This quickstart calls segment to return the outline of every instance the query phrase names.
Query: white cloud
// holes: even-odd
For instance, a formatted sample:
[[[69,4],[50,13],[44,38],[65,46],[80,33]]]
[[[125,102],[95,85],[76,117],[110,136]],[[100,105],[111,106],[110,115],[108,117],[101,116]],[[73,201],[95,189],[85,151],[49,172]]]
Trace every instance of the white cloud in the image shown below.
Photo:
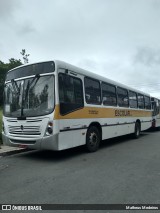
[[[25,48],[30,55],[29,60],[31,62],[43,60],[58,59],[62,60],[100,74],[129,85],[133,84],[146,91],[150,91],[150,83],[155,84],[155,90],[159,89],[158,80],[160,53],[159,55],[160,45],[159,39],[160,35],[159,21],[160,17],[160,4],[159,0],[76,0],[19,0],[0,0],[0,21],[1,27],[0,54],[0,59],[5,61],[12,57],[20,58],[20,50]],[[147,86],[142,87],[142,83]]]
[[[11,0],[13,1],[7,0],[0,0],[0,21],[3,21],[1,20],[5,21],[7,19],[12,18],[12,16],[17,7],[18,7],[19,3],[17,0]]]

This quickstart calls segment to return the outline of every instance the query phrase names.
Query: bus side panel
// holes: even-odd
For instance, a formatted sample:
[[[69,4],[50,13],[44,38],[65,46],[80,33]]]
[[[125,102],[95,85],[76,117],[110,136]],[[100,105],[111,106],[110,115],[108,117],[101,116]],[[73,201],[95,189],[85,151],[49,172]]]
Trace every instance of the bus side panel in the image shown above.
[[[103,140],[106,139],[119,136],[132,133],[134,132],[134,124],[135,126],[134,121],[136,119],[130,118],[109,118],[107,119],[103,119],[102,123],[106,123],[108,125],[104,126],[103,125],[102,132],[102,138]]]
[[[124,124],[119,124],[117,127],[118,136],[120,136],[130,134],[134,132],[135,124],[136,123],[126,124],[128,123]]]
[[[86,140],[86,130],[70,130],[68,131],[64,131],[59,133],[59,150],[67,149],[69,148],[76,147],[82,145],[84,145]]]
[[[142,122],[141,125],[141,131],[144,131],[148,129],[152,126],[152,122],[148,123],[149,122]]]
[[[117,135],[117,126],[106,126],[102,127],[102,140],[108,139],[114,137],[118,136]]]

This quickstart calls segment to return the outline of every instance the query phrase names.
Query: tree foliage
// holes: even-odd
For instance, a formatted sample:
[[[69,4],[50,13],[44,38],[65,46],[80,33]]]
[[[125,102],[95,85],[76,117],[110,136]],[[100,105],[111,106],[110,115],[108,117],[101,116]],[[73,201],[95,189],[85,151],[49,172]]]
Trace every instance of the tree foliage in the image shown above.
[[[29,61],[28,56],[29,58],[30,54],[27,54],[25,49],[22,49],[22,52],[19,53],[23,56],[24,64],[28,63]]]
[[[8,63],[5,63],[0,60],[0,106],[1,106],[3,102],[3,98],[4,84],[5,78],[7,71],[11,70],[12,69],[21,65],[23,65],[22,61],[20,59],[10,58]],[[27,54],[25,49],[21,49],[23,50],[19,53],[23,56],[24,64],[28,63],[29,61],[28,56],[29,58],[30,54]]]
[[[5,77],[8,70],[9,72],[9,70],[21,65],[22,65],[22,63],[20,59],[16,60],[18,59],[11,58],[8,63],[3,63],[5,62],[0,61],[0,105],[2,105],[3,101],[3,95],[4,85]]]

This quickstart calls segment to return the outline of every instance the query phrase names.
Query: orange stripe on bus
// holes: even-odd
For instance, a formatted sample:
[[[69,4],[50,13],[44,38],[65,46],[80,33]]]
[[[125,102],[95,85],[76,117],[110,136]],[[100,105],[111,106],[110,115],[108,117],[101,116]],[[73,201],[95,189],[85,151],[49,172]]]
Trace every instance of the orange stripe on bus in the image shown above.
[[[81,109],[71,112],[65,115],[61,115],[60,112],[60,108],[57,104],[55,108],[54,119],[74,119],[91,118],[113,118],[128,117],[126,118],[133,117],[150,117],[152,116],[152,112],[151,111],[139,110],[132,109],[128,108],[129,109],[115,108],[108,108],[90,107],[85,107]]]

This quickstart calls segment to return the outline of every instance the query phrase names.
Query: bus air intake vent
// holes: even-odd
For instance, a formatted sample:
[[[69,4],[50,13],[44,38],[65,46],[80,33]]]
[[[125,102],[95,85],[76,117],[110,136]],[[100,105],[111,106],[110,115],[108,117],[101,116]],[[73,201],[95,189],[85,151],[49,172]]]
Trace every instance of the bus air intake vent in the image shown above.
[[[40,129],[40,127],[38,126],[26,126],[20,125],[22,126],[8,126],[9,128],[9,132],[10,134],[19,135],[39,135],[41,134]]]

